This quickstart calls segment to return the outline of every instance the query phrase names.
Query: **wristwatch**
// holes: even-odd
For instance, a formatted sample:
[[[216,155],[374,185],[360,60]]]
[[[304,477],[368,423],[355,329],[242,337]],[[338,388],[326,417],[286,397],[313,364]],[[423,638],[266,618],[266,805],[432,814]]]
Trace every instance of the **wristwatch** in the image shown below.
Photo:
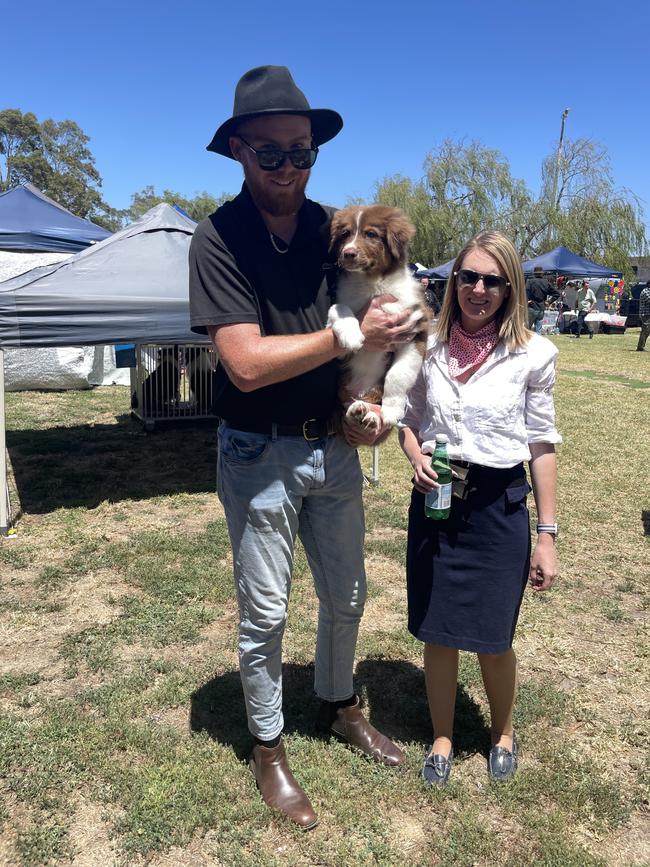
[[[559,527],[557,523],[537,523],[536,528],[537,534],[543,533],[547,533],[557,538],[559,531]]]

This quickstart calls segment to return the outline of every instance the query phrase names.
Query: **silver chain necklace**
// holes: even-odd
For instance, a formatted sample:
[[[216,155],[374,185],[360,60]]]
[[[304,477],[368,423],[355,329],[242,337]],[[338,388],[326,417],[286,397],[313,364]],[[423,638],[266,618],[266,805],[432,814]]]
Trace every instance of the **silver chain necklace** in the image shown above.
[[[280,254],[284,254],[288,253],[289,249],[289,245],[284,249],[280,249],[277,245],[275,241],[273,233],[269,231],[269,235],[272,245],[276,252]]]

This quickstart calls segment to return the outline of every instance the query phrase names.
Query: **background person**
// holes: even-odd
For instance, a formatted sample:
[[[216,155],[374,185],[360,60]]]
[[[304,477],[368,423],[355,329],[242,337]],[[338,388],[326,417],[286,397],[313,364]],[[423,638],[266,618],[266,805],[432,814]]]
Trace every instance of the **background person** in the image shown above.
[[[542,326],[545,308],[548,300],[552,301],[559,297],[559,292],[543,274],[543,268],[540,266],[535,266],[534,271],[534,276],[526,281],[525,287],[528,307],[528,327],[538,333],[542,333]]]
[[[577,332],[576,337],[580,338],[583,328],[587,330],[589,335],[589,339],[593,339],[593,330],[585,321],[586,316],[597,309],[597,300],[593,291],[590,287],[587,281],[583,281],[576,294],[577,326]]]
[[[265,66],[246,72],[237,85],[233,115],[219,127],[208,149],[241,163],[245,180],[240,194],[197,226],[190,249],[190,300],[192,329],[209,333],[220,359],[215,376],[215,409],[222,420],[218,434],[218,493],[225,511],[233,553],[234,574],[239,606],[239,661],[249,729],[256,742],[249,762],[264,801],[306,830],[318,821],[311,803],[290,770],[282,741],[282,639],[286,621],[296,534],[302,539],[320,603],[315,658],[315,691],[322,700],[321,715],[325,728],[378,761],[395,766],[404,759],[400,749],[370,725],[362,714],[352,681],[358,628],[366,597],[362,474],[356,449],[341,436],[338,390],[339,359],[344,355],[331,329],[324,328],[334,289],[327,279],[330,210],[304,197],[306,185],[320,146],[339,133],[343,120],[332,109],[312,109],[285,67]],[[366,348],[382,352],[414,336],[405,322],[410,312],[392,316],[381,310],[382,295],[359,314]],[[369,435],[357,429],[348,435],[349,442],[372,441]]]
[[[555,537],[556,479],[555,443],[562,442],[554,422],[553,390],[557,350],[553,343],[527,330],[524,281],[518,252],[502,234],[485,231],[468,242],[455,261],[442,309],[417,382],[410,393],[400,441],[414,472],[407,550],[408,628],[424,644],[425,679],[433,727],[433,744],[421,771],[427,784],[444,786],[451,770],[454,713],[459,650],[477,652],[490,709],[492,741],[488,767],[492,779],[509,779],[517,767],[517,745],[512,723],[517,669],[512,640],[527,580],[535,591],[548,590],[556,575]],[[438,432],[448,435],[452,469],[458,474],[448,520],[432,520],[424,516],[424,495],[437,484],[430,457]],[[539,524],[536,544],[532,558],[524,460],[529,462]]]
[[[438,315],[441,307],[440,303],[436,295],[432,284],[427,276],[419,279],[420,280],[426,303],[433,312],[434,317]]]
[[[645,344],[647,339],[650,334],[650,280],[646,282],[646,286],[641,292],[639,298],[639,314],[641,321],[641,329],[637,346],[637,351],[644,351]]]

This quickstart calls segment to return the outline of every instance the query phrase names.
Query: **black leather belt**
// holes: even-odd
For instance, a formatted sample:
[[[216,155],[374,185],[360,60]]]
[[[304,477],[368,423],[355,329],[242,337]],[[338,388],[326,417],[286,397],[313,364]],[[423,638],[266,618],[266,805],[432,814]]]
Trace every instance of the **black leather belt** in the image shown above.
[[[311,418],[301,423],[289,425],[265,421],[240,421],[231,419],[223,420],[224,424],[231,428],[247,432],[279,436],[301,436],[308,441],[315,441],[336,434],[339,429],[334,418],[324,419]]]

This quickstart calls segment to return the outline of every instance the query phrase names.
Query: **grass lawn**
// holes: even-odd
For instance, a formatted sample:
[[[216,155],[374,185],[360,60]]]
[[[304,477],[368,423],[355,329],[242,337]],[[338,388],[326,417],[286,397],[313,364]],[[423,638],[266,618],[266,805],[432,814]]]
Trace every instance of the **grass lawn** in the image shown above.
[[[489,784],[486,773],[487,709],[474,656],[462,654],[453,779],[445,792],[424,791],[418,773],[430,734],[419,645],[405,630],[404,556],[410,472],[394,437],[381,450],[379,487],[365,489],[369,598],[358,647],[357,682],[372,721],[401,743],[409,759],[403,772],[390,771],[317,734],[312,689],[316,602],[305,557],[299,549],[285,649],[286,742],[292,765],[321,818],[319,827],[306,835],[263,807],[246,764],[248,738],[237,666],[237,619],[226,527],[214,490],[214,431],[210,425],[176,426],[147,435],[128,417],[128,389],[7,394],[12,503],[20,513],[15,535],[0,541],[0,827],[0,865],[204,865],[489,865],[563,867],[650,864],[649,540],[650,528],[650,353],[634,353],[638,330],[622,336],[597,336],[593,341],[553,337],[561,350],[555,402],[564,443],[559,452],[560,577],[549,595],[526,594],[515,644],[521,666],[516,725],[521,739],[520,772],[508,786]],[[370,451],[361,456],[369,473]]]

